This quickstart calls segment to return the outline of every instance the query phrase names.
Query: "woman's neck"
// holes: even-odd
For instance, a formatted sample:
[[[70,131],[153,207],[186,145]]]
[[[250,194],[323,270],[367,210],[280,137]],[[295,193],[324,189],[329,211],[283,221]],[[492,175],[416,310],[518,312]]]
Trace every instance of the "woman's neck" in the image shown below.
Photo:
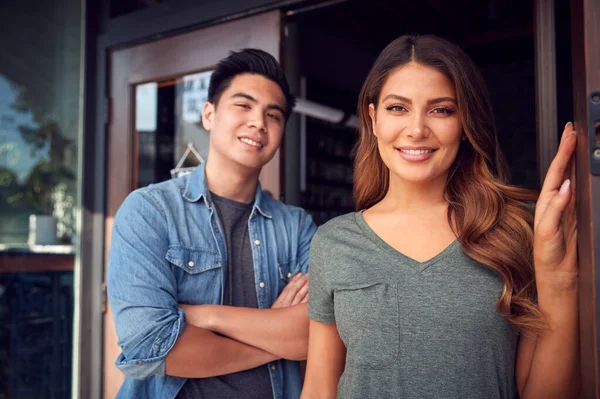
[[[412,182],[400,179],[392,175],[390,181],[388,191],[384,199],[380,202],[380,206],[385,209],[392,210],[417,212],[430,210],[432,207],[447,206],[447,201],[445,197],[446,183],[446,176],[442,176],[434,181],[420,182]]]

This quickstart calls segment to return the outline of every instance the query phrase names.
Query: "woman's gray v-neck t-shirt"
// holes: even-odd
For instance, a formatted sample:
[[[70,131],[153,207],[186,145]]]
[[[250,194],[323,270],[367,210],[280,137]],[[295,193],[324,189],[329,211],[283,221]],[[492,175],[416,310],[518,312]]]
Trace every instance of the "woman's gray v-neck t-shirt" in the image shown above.
[[[319,228],[311,244],[311,259],[309,269],[309,317],[318,322],[335,324],[347,349],[345,369],[338,385],[338,398],[517,398],[514,371],[518,333],[494,308],[503,290],[503,281],[495,271],[470,258],[463,252],[459,242],[455,241],[435,257],[425,262],[418,262],[396,251],[372,231],[360,213],[352,213],[335,218]]]

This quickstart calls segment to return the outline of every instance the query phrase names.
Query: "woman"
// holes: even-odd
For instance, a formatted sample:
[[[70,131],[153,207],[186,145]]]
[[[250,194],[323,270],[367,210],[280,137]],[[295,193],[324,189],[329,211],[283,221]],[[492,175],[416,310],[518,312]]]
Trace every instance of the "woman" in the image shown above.
[[[319,228],[311,247],[309,308],[310,326],[307,372],[302,398],[432,398],[575,398],[579,389],[576,230],[570,180],[563,180],[577,140],[571,123],[566,125],[558,152],[550,168],[536,206],[535,221],[526,204],[535,198],[531,192],[507,185],[507,173],[497,141],[491,105],[482,77],[469,57],[456,46],[438,37],[409,35],[398,38],[385,48],[372,67],[361,91],[358,108],[361,131],[355,165],[355,199],[358,212],[339,217]]]

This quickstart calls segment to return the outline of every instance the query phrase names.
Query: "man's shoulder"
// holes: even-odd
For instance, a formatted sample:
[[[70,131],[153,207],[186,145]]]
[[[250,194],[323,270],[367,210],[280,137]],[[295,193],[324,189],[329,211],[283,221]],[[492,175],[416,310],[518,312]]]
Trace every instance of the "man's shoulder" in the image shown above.
[[[142,194],[151,196],[160,197],[174,195],[182,196],[187,186],[188,181],[191,176],[187,175],[182,177],[174,178],[161,182],[151,184],[140,188],[136,190],[131,194],[138,192]]]
[[[144,213],[144,209],[148,207],[161,212],[165,209],[165,205],[172,207],[181,202],[182,196],[186,186],[187,181],[185,176],[158,183],[154,183],[147,186],[136,189],[129,194],[119,208],[119,213]]]

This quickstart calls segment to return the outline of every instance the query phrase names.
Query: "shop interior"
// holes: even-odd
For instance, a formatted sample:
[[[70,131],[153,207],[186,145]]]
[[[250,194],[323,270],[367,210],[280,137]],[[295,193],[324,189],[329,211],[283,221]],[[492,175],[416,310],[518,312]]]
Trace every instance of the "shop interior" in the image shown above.
[[[281,10],[284,17],[281,61],[293,92],[300,99],[288,123],[281,153],[281,192],[272,194],[290,204],[304,207],[319,225],[334,217],[354,210],[352,195],[353,155],[358,135],[356,113],[356,105],[362,83],[379,52],[392,40],[405,33],[435,34],[459,44],[479,66],[487,83],[494,110],[500,145],[511,170],[511,183],[533,189],[539,188],[537,164],[535,12],[533,2],[488,0],[389,2],[385,0],[334,0],[303,3],[298,7]],[[186,173],[208,156],[208,133],[202,128],[200,111],[207,94],[210,71],[201,71],[182,77],[136,86],[136,121],[138,161],[136,186],[140,187]],[[569,1],[557,0],[555,4],[556,26],[557,126],[562,126],[570,119],[572,110],[569,8]]]
[[[286,17],[283,63],[295,94],[326,115],[311,117],[297,112],[289,124],[285,144],[285,201],[303,207],[321,224],[333,217],[353,210],[352,193],[353,150],[357,137],[356,122],[352,124],[361,85],[377,55],[390,41],[405,33],[436,34],[459,44],[479,66],[487,83],[494,109],[500,144],[511,169],[511,183],[534,189],[538,188],[536,151],[535,48],[534,3],[514,0],[458,1],[429,0],[416,2],[389,2],[385,0],[327,2],[288,11]],[[569,120],[572,108],[570,82],[569,3],[556,1],[557,88],[559,100],[558,127]]]

